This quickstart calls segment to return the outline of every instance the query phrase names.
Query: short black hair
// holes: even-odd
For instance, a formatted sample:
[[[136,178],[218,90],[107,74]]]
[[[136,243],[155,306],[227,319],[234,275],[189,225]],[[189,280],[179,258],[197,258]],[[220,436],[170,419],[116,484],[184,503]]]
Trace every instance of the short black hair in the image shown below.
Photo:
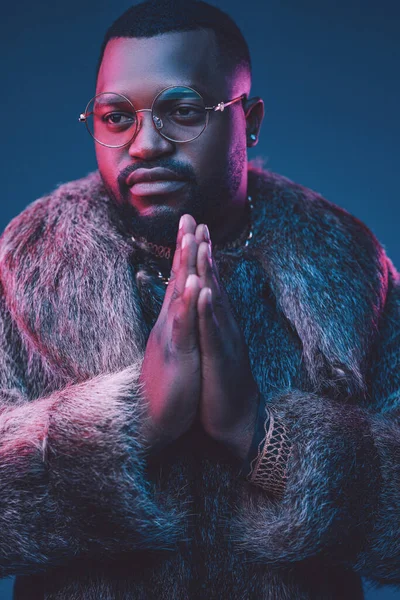
[[[201,0],[146,0],[127,9],[107,30],[101,47],[96,74],[96,80],[98,75],[106,46],[110,39],[122,37],[133,38],[148,38],[165,33],[206,29],[211,29],[215,32],[218,50],[219,50],[218,65],[229,73],[233,73],[239,68],[247,69],[251,81],[252,71],[251,59],[248,45],[239,28],[230,16],[221,10]]]

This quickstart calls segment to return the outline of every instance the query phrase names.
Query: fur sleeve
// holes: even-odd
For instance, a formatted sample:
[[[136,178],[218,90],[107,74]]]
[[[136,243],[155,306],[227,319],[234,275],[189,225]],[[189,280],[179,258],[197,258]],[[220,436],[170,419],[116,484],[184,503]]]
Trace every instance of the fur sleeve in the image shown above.
[[[120,371],[97,376],[54,392],[48,396],[31,401],[27,399],[17,341],[11,344],[12,323],[0,296],[0,577],[35,572],[79,555],[112,556],[129,549],[168,549],[175,541],[181,526],[177,509],[167,504],[163,509],[154,501],[144,474],[144,460],[138,427],[141,417],[138,401],[137,367],[131,366]]]
[[[293,563],[319,555],[334,563],[345,565],[355,570],[363,577],[382,584],[400,584],[400,284],[397,273],[393,271],[380,328],[380,338],[371,359],[370,393],[367,405],[351,405],[320,395],[291,390],[275,395],[270,406],[276,417],[290,428],[293,450],[288,465],[288,478],[285,493],[281,501],[272,500],[264,493],[250,484],[252,491],[250,496],[245,496],[235,517],[232,536],[238,544],[255,555],[260,562],[279,564]]]

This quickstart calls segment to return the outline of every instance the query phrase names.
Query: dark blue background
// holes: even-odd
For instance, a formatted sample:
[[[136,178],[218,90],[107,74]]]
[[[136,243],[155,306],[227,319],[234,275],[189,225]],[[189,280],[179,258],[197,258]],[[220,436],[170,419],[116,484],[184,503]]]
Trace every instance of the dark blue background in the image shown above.
[[[398,112],[400,101],[399,67],[400,63],[399,23],[400,5],[396,0],[375,2],[368,0],[263,0],[248,1],[214,0],[214,4],[229,12],[241,28],[249,44],[254,66],[252,95],[262,96],[267,107],[259,145],[249,153],[250,159],[260,155],[267,160],[266,166],[321,193],[328,199],[352,212],[369,226],[383,244],[396,266],[400,267],[399,207],[398,190],[400,120]],[[53,189],[57,184],[83,176],[97,167],[91,139],[77,118],[94,92],[96,63],[103,34],[111,22],[133,2],[118,0],[109,3],[92,0],[63,2],[28,2],[24,0],[3,6],[0,26],[2,97],[1,125],[2,203],[0,214],[0,230],[29,203]],[[367,592],[367,599],[400,598],[400,591],[384,590]],[[6,581],[0,600],[9,598]]]

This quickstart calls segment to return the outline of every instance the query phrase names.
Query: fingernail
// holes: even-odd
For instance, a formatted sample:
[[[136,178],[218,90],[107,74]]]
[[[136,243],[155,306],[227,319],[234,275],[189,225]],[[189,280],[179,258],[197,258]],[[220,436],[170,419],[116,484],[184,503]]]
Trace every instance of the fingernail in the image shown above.
[[[182,242],[182,249],[184,249],[188,242],[187,236],[186,233],[183,237]]]
[[[188,287],[192,286],[194,285],[197,278],[198,277],[194,274],[190,274],[187,278],[185,284],[185,288]]]
[[[181,229],[183,225],[184,219],[184,215],[180,218],[179,225],[179,229]]]
[[[210,235],[209,230],[207,225],[204,225],[204,235],[205,241],[210,242]]]
[[[208,304],[211,305],[212,301],[212,292],[210,288],[207,288],[207,290],[206,299]]]
[[[212,244],[208,243],[207,248],[207,253],[209,258],[212,259],[212,252],[211,245]]]

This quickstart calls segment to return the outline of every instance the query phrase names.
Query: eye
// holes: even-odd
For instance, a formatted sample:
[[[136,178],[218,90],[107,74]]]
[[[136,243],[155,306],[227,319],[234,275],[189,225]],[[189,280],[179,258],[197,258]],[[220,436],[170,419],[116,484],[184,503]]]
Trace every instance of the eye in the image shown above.
[[[205,115],[205,111],[198,107],[191,105],[178,105],[171,108],[166,116],[173,122],[182,126],[191,126],[196,125],[203,122]]]
[[[134,115],[128,113],[116,112],[106,114],[102,116],[102,121],[108,125],[115,126],[129,126],[133,124],[135,120]]]
[[[191,112],[193,113],[197,112],[192,108],[194,107],[186,106],[180,106],[176,108],[175,111],[177,114],[179,111],[179,116],[189,116],[190,111]]]

